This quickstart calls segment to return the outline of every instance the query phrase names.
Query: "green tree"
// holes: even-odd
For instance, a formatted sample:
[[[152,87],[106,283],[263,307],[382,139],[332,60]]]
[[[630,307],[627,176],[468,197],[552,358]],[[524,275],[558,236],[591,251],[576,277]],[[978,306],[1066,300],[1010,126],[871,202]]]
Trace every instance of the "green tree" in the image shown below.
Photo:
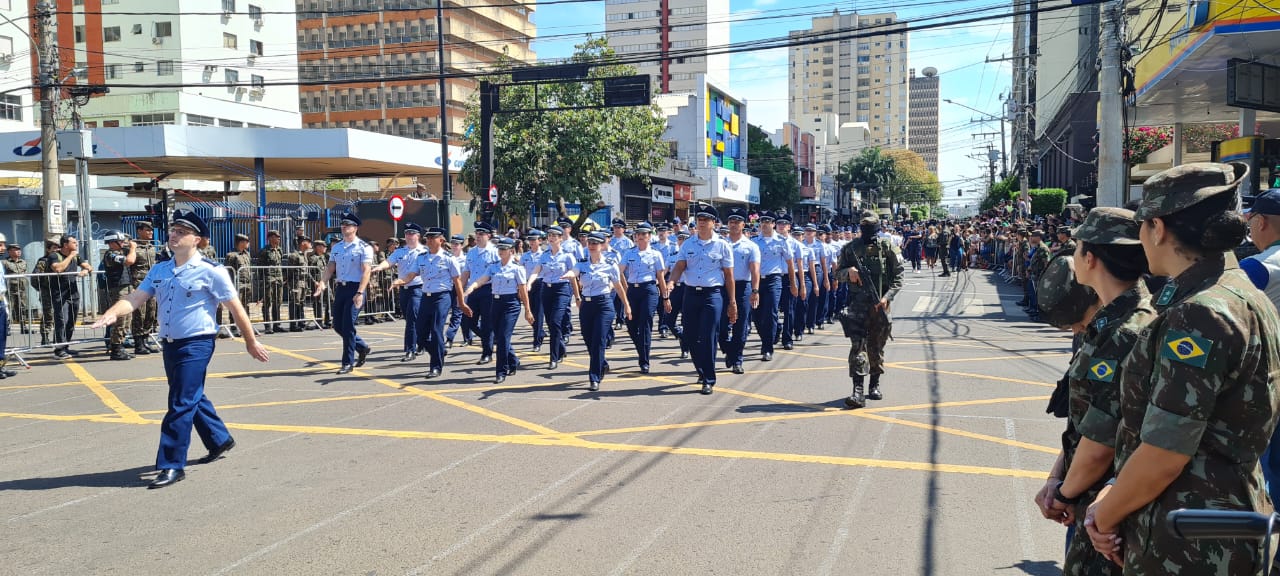
[[[898,206],[933,206],[941,202],[941,186],[936,174],[929,171],[921,155],[912,150],[886,150],[882,154],[892,160],[894,169],[893,176],[885,186],[885,197]]]
[[[859,155],[849,160],[839,167],[837,182],[845,182],[848,187],[841,189],[856,188],[864,191],[863,198],[863,209],[875,209],[875,203],[887,192],[886,186],[894,180],[895,174],[894,160],[890,156],[883,154],[880,147],[864,148]]]
[[[1019,182],[1017,177],[1012,175],[1001,181],[996,183],[994,187],[990,189],[980,204],[980,210],[985,211],[995,208],[1003,200],[1009,200],[1019,191]]]
[[[800,201],[798,173],[792,152],[788,146],[775,146],[764,131],[755,125],[748,125],[748,173],[760,180],[761,199],[760,206],[764,210],[791,209]]]
[[[504,113],[495,116],[492,134],[494,154],[493,184],[499,189],[498,211],[523,222],[531,207],[555,202],[563,210],[564,203],[577,203],[585,207],[599,205],[598,187],[613,177],[641,177],[660,168],[669,149],[661,139],[667,121],[657,106]],[[586,81],[539,85],[536,104],[533,86],[527,85],[502,88],[500,106],[507,109],[529,109],[535,105],[565,107],[598,105],[603,103],[603,83]],[[598,78],[636,74],[632,66],[618,64],[616,55],[603,38],[592,38],[577,46],[570,62],[592,64],[590,78]],[[476,128],[465,139],[465,147],[470,154],[460,173],[461,182],[472,191],[480,191],[480,130]],[[479,126],[478,93],[468,107],[467,123],[471,126]],[[514,64],[505,58],[497,63],[498,70],[509,70]],[[494,83],[510,82],[509,74],[489,78]]]

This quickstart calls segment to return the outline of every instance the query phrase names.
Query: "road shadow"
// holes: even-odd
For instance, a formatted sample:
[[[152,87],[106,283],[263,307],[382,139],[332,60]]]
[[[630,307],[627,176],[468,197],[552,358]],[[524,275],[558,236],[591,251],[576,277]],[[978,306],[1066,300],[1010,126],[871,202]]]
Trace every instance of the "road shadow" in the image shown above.
[[[777,403],[775,404],[758,404],[738,406],[736,410],[738,413],[755,414],[805,413],[820,411],[811,405],[803,405],[784,403]],[[821,403],[816,405],[831,408],[844,408],[844,399],[842,398]]]
[[[1010,566],[994,568],[997,570],[1019,570],[1023,573],[1032,576],[1060,576],[1063,572],[1058,566],[1056,561],[1038,561],[1024,560]]]
[[[72,475],[68,476],[19,479],[0,482],[0,492],[9,491],[30,491],[51,490],[72,487],[108,488],[138,488],[145,487],[146,483],[142,480],[142,475],[149,472],[154,472],[154,468],[149,466],[142,466],[121,470]]]

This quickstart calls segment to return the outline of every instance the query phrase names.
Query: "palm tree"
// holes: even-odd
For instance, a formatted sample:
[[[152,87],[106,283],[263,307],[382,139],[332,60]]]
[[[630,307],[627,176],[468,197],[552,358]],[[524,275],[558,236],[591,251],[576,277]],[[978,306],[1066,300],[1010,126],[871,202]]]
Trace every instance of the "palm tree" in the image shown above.
[[[859,156],[853,158],[841,165],[837,177],[837,183],[844,181],[845,185],[869,191],[866,198],[867,203],[874,207],[879,198],[873,188],[882,190],[895,179],[895,170],[893,158],[882,154],[880,147],[864,148]]]

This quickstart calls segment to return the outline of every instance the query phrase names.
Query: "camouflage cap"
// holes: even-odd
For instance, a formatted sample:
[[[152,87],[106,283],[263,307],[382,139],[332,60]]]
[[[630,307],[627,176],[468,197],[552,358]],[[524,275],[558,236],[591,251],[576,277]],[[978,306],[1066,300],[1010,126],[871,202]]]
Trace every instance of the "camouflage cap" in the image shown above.
[[[1082,320],[1087,309],[1097,301],[1097,296],[1093,289],[1080,284],[1076,281],[1073,258],[1068,255],[1053,258],[1037,281],[1036,294],[1043,319],[1055,327],[1066,328]]]
[[[1248,165],[1241,163],[1206,163],[1185,164],[1162,171],[1148,178],[1143,185],[1143,198],[1135,213],[1135,219],[1141,221],[1176,213],[1218,194],[1233,191],[1248,174]]]
[[[1107,245],[1136,245],[1140,244],[1138,236],[1140,224],[1134,218],[1134,211],[1113,207],[1099,207],[1090,211],[1082,224],[1073,231],[1072,237],[1078,240],[1092,244]]]

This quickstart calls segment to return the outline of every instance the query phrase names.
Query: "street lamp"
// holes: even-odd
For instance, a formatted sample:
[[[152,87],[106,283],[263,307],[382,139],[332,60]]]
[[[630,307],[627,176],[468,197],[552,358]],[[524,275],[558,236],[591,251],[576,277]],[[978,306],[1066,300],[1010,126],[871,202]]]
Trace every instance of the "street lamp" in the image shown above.
[[[988,120],[994,120],[999,122],[1002,166],[1002,177],[1008,174],[1007,157],[1005,139],[1005,119],[1001,116],[996,116],[961,103],[953,101],[952,99],[943,99],[944,102],[964,108],[982,115]]]

